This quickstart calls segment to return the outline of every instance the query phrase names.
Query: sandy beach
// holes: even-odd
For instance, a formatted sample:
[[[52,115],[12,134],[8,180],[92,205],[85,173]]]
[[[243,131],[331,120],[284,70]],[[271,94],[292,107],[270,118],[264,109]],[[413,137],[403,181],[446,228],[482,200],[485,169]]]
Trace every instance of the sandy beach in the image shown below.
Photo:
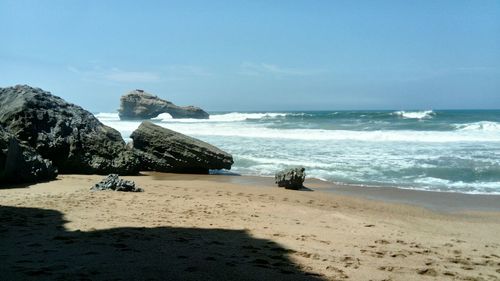
[[[116,1],[72,1],[0,0],[0,183],[0,281],[53,280],[157,281],[295,280],[414,281],[437,280],[500,281],[500,0],[408,1]]]
[[[4,280],[244,280],[500,280],[500,204],[485,203],[489,210],[474,209],[474,202],[482,205],[481,196],[445,194],[437,196],[444,208],[428,208],[424,197],[435,198],[436,194],[427,191],[424,196],[411,191],[399,190],[396,197],[386,199],[374,190],[366,192],[373,195],[368,198],[361,188],[338,187],[337,192],[329,192],[321,182],[305,181],[310,191],[293,191],[274,187],[270,179],[248,177],[156,174],[123,178],[133,180],[146,191],[141,193],[92,192],[88,189],[103,176],[60,175],[56,181],[15,188],[0,189],[0,271]],[[405,203],[397,198],[406,198],[412,202]]]

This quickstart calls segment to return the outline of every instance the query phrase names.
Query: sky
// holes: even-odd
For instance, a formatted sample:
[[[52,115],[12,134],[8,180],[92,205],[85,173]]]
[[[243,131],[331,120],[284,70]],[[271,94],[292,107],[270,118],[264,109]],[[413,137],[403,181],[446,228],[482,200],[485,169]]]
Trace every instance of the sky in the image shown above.
[[[134,89],[142,89],[180,105],[196,105],[210,111],[238,111],[389,109],[500,109],[500,1],[495,0],[343,1],[327,0],[253,1],[152,1],[50,0],[46,1],[0,0],[0,87],[26,84],[41,88],[94,112],[112,112],[118,109],[120,96]]]

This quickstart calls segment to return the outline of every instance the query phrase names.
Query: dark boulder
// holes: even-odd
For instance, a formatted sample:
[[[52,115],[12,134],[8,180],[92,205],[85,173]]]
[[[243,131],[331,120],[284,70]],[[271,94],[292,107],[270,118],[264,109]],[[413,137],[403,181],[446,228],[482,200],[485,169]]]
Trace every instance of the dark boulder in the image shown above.
[[[128,192],[142,192],[143,190],[142,188],[136,187],[134,182],[132,181],[122,179],[121,180],[117,174],[110,174],[105,178],[91,188],[91,190],[96,191],[110,190]]]
[[[14,135],[6,131],[0,125],[0,183],[29,183],[52,180],[57,177],[57,169],[53,166],[51,161],[43,158],[33,149],[30,147],[21,143]]]
[[[305,179],[305,168],[303,167],[297,167],[295,168],[291,168],[280,171],[275,174],[275,183],[280,187],[284,187],[287,189],[293,189],[297,190],[303,188],[303,183]]]
[[[159,126],[145,120],[132,134],[133,146],[138,152],[142,169],[163,172],[194,173],[208,173],[210,169],[230,169],[233,162],[231,155],[205,142]]]
[[[69,103],[60,98],[38,88],[34,88],[24,85],[19,85],[14,87],[0,88],[0,124],[9,130],[20,140],[25,142],[32,147],[44,158],[51,160],[61,173],[96,174],[107,174],[111,173],[126,174],[136,174],[139,168],[137,158],[133,152],[127,149],[119,132],[103,124],[89,112],[78,106]]]
[[[207,119],[209,118],[209,114],[200,108],[192,106],[181,107],[176,105],[171,102],[161,99],[158,97],[145,92],[142,90],[135,90],[121,97],[120,102],[119,117],[123,120],[142,120],[154,118],[163,113],[169,113],[174,118],[184,118]]]

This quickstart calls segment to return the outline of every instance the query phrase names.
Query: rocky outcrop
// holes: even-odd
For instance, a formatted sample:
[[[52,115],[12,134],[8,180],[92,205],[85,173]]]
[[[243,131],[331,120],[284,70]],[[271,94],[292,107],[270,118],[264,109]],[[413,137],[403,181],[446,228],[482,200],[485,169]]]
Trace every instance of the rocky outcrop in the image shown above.
[[[141,192],[145,191],[142,188],[136,187],[134,182],[132,181],[122,179],[121,180],[117,174],[110,174],[98,183],[94,185],[91,189],[93,191],[99,191],[108,190],[128,192]]]
[[[233,162],[232,156],[216,147],[202,141],[159,126],[145,120],[132,134],[133,146],[138,151],[142,169],[165,172],[194,173],[208,173],[210,169],[230,169]]]
[[[119,117],[123,120],[141,120],[150,119],[158,116],[159,114],[166,113],[170,114],[174,118],[184,118],[207,119],[209,118],[209,114],[200,108],[192,106],[182,107],[176,105],[171,102],[161,99],[158,97],[145,92],[142,90],[135,90],[121,97],[120,102]]]
[[[51,161],[43,158],[30,147],[23,144],[12,134],[0,127],[0,183],[27,183],[45,181],[51,180],[57,178],[57,169],[53,166]]]
[[[0,124],[13,133],[17,138],[33,148],[44,158],[51,160],[61,173],[98,174],[116,173],[121,174],[136,174],[139,169],[137,158],[133,152],[127,149],[119,132],[101,123],[89,112],[78,106],[69,103],[60,98],[38,88],[34,88],[24,85],[19,85],[14,87],[0,88]]]
[[[275,174],[275,183],[280,187],[284,187],[287,189],[292,189],[297,190],[303,188],[303,183],[305,179],[305,168],[303,167],[297,167],[295,168],[291,168],[280,171]]]

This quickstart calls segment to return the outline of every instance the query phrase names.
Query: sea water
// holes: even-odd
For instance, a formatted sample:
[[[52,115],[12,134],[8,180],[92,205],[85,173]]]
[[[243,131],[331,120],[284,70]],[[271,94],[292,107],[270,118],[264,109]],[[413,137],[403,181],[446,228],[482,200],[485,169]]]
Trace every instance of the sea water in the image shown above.
[[[500,194],[500,110],[480,111],[331,111],[277,112],[212,112],[209,120],[186,119],[172,119],[169,114],[162,114],[151,121],[159,125],[208,142],[232,154],[235,162],[230,172],[246,175],[273,176],[276,171],[286,167],[300,165],[305,167],[307,176],[338,183],[372,186],[388,186],[402,188],[469,193]],[[141,121],[120,121],[117,113],[98,113],[97,117],[105,124],[118,130],[126,141],[130,140],[129,136],[139,125]]]

